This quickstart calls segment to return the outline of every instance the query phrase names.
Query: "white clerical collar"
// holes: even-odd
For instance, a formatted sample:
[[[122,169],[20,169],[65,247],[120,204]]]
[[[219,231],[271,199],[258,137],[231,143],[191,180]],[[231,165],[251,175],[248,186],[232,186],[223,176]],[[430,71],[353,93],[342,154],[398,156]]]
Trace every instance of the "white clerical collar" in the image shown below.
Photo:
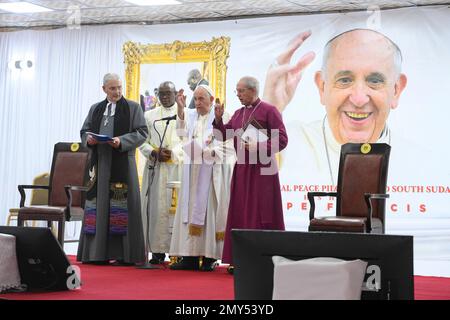
[[[114,102],[112,102],[108,100],[107,107],[106,106],[105,111],[103,115],[108,116],[108,105],[112,104],[111,105],[111,112],[109,116],[113,116],[115,115],[116,103]]]
[[[173,112],[176,107],[176,103],[175,102],[172,106],[168,107],[161,106],[163,112],[165,113],[169,113]]]
[[[249,105],[245,105],[244,107],[248,109],[255,107],[255,108],[258,107],[261,102],[261,99],[259,98],[257,98],[254,102]]]

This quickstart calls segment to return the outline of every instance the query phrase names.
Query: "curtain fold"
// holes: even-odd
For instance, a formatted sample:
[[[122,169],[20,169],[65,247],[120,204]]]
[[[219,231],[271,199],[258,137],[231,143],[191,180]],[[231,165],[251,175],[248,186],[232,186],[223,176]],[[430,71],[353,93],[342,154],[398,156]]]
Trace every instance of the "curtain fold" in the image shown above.
[[[17,189],[17,184],[30,184],[34,176],[44,172],[49,172],[50,168],[54,144],[60,141],[79,141],[79,131],[91,105],[105,96],[101,88],[103,75],[108,72],[124,73],[123,59],[121,49],[123,41],[119,27],[84,27],[79,30],[62,29],[47,31],[25,31],[6,33],[0,33],[0,101],[2,111],[0,115],[0,135],[2,143],[0,162],[0,175],[2,179],[0,186],[0,223],[4,224],[9,208],[19,206],[20,195]],[[15,60],[33,60],[33,67],[29,70],[9,70],[7,63]]]

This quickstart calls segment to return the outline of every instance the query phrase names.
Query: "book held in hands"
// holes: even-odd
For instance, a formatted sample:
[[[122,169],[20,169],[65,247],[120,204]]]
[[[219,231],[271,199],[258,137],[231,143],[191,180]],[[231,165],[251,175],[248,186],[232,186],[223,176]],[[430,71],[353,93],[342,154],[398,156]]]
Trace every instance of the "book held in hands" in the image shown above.
[[[241,139],[245,142],[264,142],[268,140],[269,138],[265,131],[267,131],[254,119],[250,121],[244,129],[244,131],[241,136]]]
[[[86,132],[86,134],[91,136],[100,143],[105,143],[111,141],[113,141],[113,138],[109,136],[105,135],[98,134],[91,132]]]

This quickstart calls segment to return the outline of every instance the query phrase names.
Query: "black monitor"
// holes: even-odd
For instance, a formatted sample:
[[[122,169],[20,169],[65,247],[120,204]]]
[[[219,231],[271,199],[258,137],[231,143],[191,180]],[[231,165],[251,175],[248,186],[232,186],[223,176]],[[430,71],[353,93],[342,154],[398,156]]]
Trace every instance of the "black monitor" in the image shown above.
[[[57,290],[67,290],[73,283],[79,285],[79,280],[74,270],[70,267],[71,265],[61,246],[52,233],[49,228],[0,226],[0,233],[14,235],[16,238],[16,249],[19,271],[22,284],[26,284],[30,291]],[[77,278],[72,281],[73,276]]]
[[[407,236],[370,234],[323,232],[301,232],[254,230],[232,230],[235,299],[242,300],[272,300],[274,267],[271,256],[277,255],[293,260],[298,260],[319,257],[332,257],[347,260],[361,259],[368,262],[367,272],[365,278],[365,283],[374,284],[373,279],[379,279],[376,285],[371,285],[364,289],[361,296],[362,299],[414,299],[413,268],[413,236]]]

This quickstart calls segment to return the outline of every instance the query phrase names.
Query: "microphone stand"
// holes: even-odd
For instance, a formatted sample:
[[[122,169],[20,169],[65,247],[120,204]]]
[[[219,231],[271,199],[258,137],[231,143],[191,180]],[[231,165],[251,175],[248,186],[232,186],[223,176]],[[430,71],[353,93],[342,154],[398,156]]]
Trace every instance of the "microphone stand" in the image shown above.
[[[150,188],[153,182],[155,171],[156,162],[160,155],[162,146],[166,133],[169,124],[172,119],[167,119],[162,138],[160,141],[160,145],[156,156],[153,162],[152,166],[149,166],[149,185],[147,191],[147,202],[146,215],[147,219],[145,227],[145,232],[144,236],[147,239],[145,247],[145,260],[144,264],[137,267],[139,269],[160,269],[164,268],[163,266],[155,265],[149,263],[149,244],[150,246],[149,240],[149,236],[148,232],[150,219],[149,213],[150,197],[148,196]],[[154,122],[159,121],[158,119]],[[157,131],[156,128],[155,126],[155,131]],[[152,170],[151,172],[150,174],[150,170]]]

